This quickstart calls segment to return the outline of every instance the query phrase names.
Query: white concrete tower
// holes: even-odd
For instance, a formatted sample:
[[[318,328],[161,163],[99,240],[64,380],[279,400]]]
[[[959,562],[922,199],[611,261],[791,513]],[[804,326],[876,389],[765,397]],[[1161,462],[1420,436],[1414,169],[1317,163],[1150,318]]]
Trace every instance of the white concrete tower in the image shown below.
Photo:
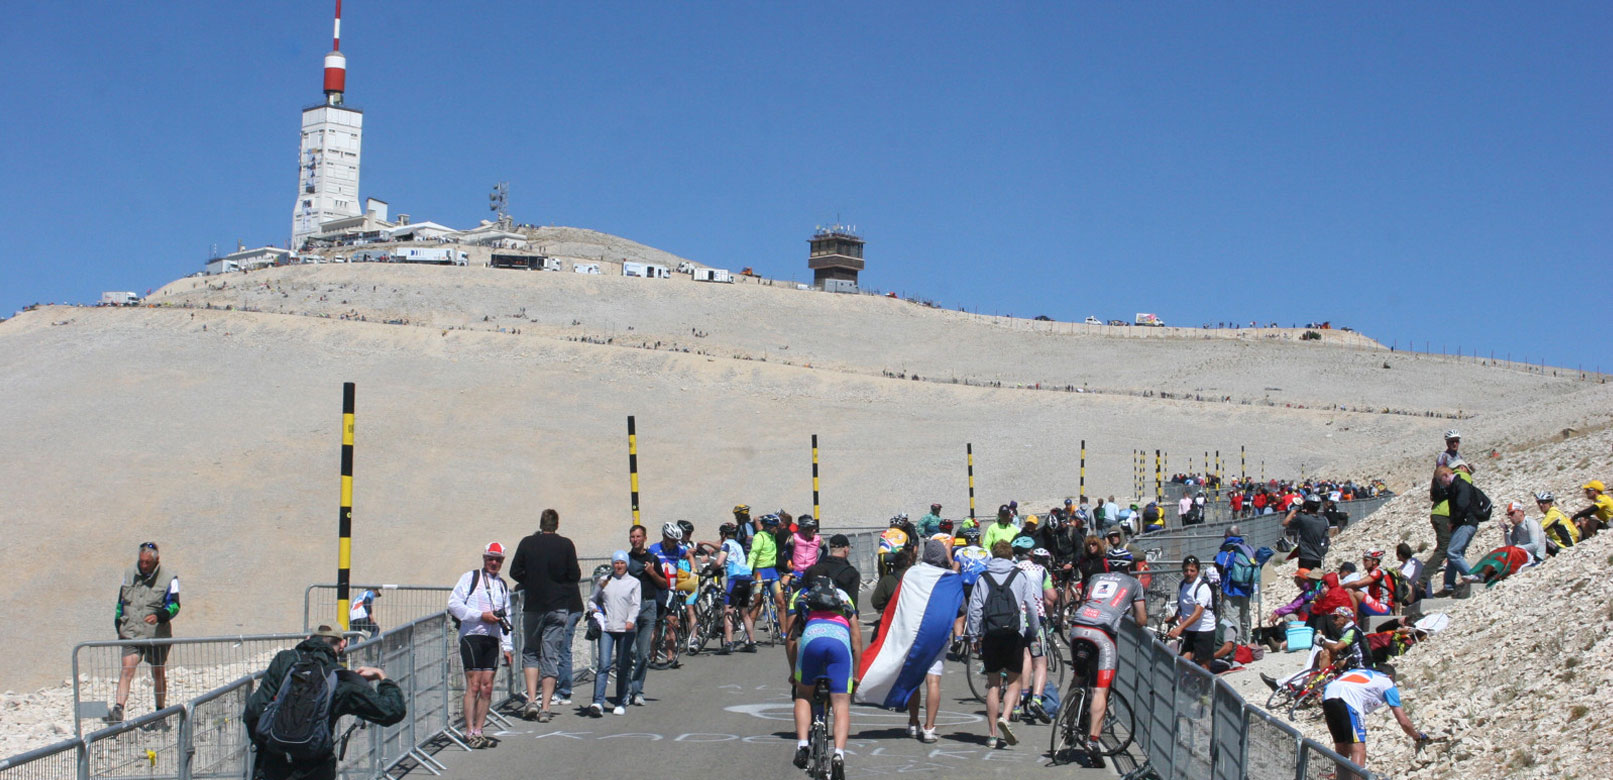
[[[344,105],[345,77],[345,57],[339,50],[340,36],[341,0],[336,0],[333,48],[324,59],[324,103],[304,109],[302,115],[298,194],[294,208],[292,250],[300,250],[307,237],[319,232],[321,223],[339,218],[357,216],[362,213],[362,205],[358,196],[362,131],[362,112]]]

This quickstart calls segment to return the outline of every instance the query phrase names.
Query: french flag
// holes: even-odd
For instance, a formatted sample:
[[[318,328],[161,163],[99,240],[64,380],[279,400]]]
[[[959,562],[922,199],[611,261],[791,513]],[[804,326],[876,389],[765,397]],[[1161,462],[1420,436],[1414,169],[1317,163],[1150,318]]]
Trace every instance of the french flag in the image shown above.
[[[960,575],[950,570],[927,564],[914,564],[904,574],[895,593],[883,612],[877,640],[863,652],[855,699],[860,703],[895,709],[903,708],[922,682],[928,669],[946,646],[963,599],[963,584]]]

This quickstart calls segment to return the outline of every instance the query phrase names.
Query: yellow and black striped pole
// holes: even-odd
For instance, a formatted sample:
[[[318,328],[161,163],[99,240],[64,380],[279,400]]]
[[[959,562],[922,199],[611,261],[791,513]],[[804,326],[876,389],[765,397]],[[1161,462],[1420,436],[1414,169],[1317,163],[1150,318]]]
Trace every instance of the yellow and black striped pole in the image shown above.
[[[1215,467],[1214,471],[1215,479],[1215,487],[1214,496],[1217,501],[1220,498],[1222,489],[1222,461],[1218,448],[1215,452]]]
[[[634,526],[641,525],[640,515],[639,480],[636,446],[636,425],[634,416],[630,415],[627,418],[628,442],[628,462],[630,474],[630,500]]]
[[[1078,499],[1085,496],[1085,469],[1086,451],[1085,440],[1081,440],[1080,453],[1080,465],[1078,495]]]
[[[1163,505],[1163,462],[1161,450],[1156,449],[1155,454],[1155,495],[1156,503]]]
[[[340,627],[344,630],[349,629],[352,514],[352,490],[355,400],[355,384],[347,381],[343,386],[342,417],[342,442],[340,458],[340,505],[338,527],[339,538],[337,584],[337,617]]]
[[[967,474],[968,480],[969,516],[972,521],[976,519],[976,513],[975,490],[973,466],[972,443],[966,443]]]
[[[1240,445],[1240,483],[1248,483],[1247,474],[1246,445]]]
[[[811,437],[812,475],[812,489],[813,511],[815,519],[819,522],[819,527],[822,527],[823,519],[821,515],[820,493],[818,436],[814,433]]]

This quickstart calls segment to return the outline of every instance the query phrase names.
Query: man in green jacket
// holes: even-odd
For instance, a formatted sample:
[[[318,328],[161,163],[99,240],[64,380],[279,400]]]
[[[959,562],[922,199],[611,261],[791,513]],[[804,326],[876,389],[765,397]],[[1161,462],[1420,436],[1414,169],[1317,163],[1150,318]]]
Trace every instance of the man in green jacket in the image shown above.
[[[281,651],[273,658],[267,670],[248,700],[243,718],[248,735],[254,735],[258,721],[279,692],[288,671],[302,659],[316,660],[325,668],[336,672],[336,687],[331,701],[330,724],[332,729],[341,717],[349,715],[383,726],[395,725],[406,716],[406,702],[399,686],[387,678],[383,670],[376,667],[362,667],[352,670],[340,668],[339,656],[346,650],[347,638],[338,630],[322,625],[314,634],[291,650]],[[336,777],[337,757],[335,751],[323,758],[298,762],[258,745],[252,780],[332,780]]]
[[[179,581],[176,574],[161,565],[157,544],[146,541],[139,546],[137,562],[129,567],[121,582],[115,613],[115,629],[119,640],[147,640],[172,638],[171,621],[179,612]],[[121,672],[115,702],[105,720],[114,723],[122,721],[133,678],[141,661],[146,661],[151,666],[156,710],[166,707],[166,686],[165,661],[171,645],[166,644],[127,645],[123,649]]]

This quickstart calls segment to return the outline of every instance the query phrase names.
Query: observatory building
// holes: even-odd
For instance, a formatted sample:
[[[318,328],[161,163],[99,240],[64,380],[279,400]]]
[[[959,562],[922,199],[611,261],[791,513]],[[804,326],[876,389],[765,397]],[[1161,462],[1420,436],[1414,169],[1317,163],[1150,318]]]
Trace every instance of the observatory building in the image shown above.
[[[813,285],[826,291],[841,292],[856,292],[859,272],[864,269],[863,250],[865,241],[855,233],[854,228],[838,224],[827,227],[820,227],[809,241],[810,248],[808,265],[814,272]]]
[[[322,223],[363,214],[358,196],[363,115],[361,111],[345,106],[345,56],[339,51],[340,36],[341,2],[336,0],[333,47],[324,59],[324,103],[302,110],[298,192],[295,200],[291,249],[300,250],[307,238],[320,232]]]

